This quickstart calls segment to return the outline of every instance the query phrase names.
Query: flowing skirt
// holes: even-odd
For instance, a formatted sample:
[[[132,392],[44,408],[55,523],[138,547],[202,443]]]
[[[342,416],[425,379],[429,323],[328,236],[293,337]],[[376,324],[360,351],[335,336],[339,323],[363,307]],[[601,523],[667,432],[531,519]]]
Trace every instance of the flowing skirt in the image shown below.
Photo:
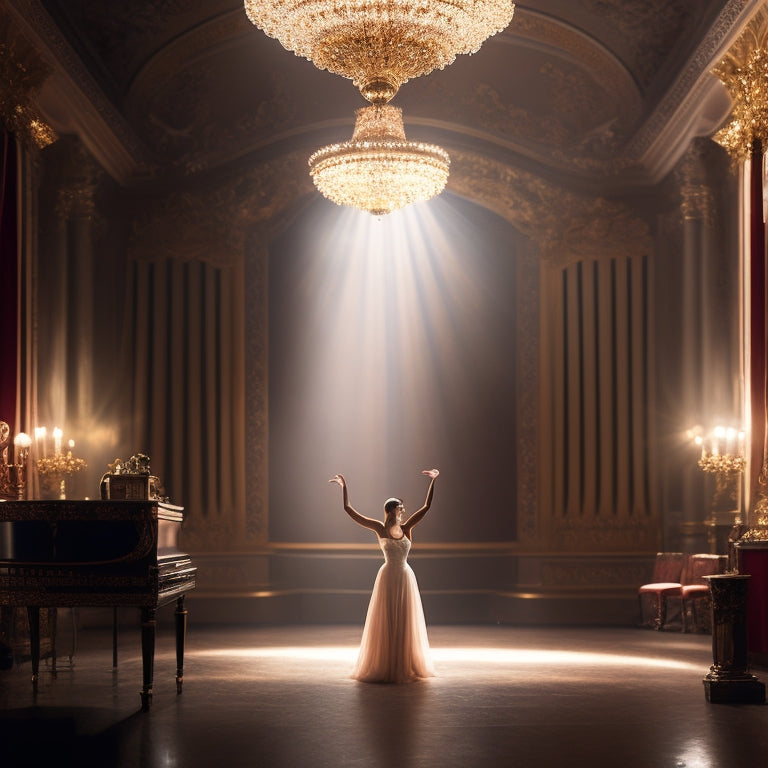
[[[368,609],[358,657],[352,677],[363,682],[405,683],[434,675],[421,599],[415,575],[409,564],[405,563],[386,563],[381,566],[376,578]]]

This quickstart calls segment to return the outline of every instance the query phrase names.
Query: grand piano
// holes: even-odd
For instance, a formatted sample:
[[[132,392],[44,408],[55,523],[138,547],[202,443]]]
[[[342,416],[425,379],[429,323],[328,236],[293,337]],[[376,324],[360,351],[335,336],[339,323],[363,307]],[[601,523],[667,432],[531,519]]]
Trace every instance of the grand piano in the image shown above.
[[[188,556],[177,549],[184,509],[155,499],[123,500],[100,500],[41,500],[0,502],[0,606],[26,607],[29,619],[33,690],[37,693],[40,653],[40,609],[63,607],[139,607],[141,614],[143,681],[140,706],[146,711],[150,708],[152,697],[157,608],[175,602],[176,646],[176,687],[179,694],[182,690],[187,613],[184,602],[185,594],[194,588],[197,569]]]

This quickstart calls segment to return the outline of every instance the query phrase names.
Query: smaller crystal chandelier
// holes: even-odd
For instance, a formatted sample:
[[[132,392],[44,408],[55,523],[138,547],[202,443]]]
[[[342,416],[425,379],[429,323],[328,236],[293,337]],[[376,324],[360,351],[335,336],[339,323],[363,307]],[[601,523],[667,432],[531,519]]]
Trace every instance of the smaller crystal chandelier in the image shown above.
[[[343,143],[326,146],[313,153],[309,159],[310,173],[316,186],[325,197],[338,204],[354,207],[380,216],[402,208],[414,202],[428,200],[441,192],[447,182],[450,160],[448,154],[439,146],[406,140],[401,109],[388,105],[374,105],[356,110],[356,121],[352,139]]]

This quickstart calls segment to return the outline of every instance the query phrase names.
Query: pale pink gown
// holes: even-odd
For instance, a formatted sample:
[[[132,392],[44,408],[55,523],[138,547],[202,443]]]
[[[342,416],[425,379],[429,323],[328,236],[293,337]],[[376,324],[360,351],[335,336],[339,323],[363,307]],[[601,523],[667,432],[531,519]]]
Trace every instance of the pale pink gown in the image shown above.
[[[406,536],[400,539],[379,538],[379,544],[384,554],[385,562],[378,571],[369,605],[358,657],[352,677],[363,682],[405,683],[434,675],[422,603],[415,574],[406,561],[412,543]]]

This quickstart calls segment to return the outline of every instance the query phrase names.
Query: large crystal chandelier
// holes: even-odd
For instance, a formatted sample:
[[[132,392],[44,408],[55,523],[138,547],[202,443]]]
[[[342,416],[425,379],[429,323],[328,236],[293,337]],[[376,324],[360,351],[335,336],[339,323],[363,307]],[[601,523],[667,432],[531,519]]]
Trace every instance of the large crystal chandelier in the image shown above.
[[[413,202],[427,200],[440,193],[447,182],[450,161],[447,153],[436,145],[406,141],[401,109],[388,105],[374,105],[357,110],[355,127],[352,140],[327,146],[315,152],[309,159],[310,173],[316,186],[325,197],[338,204],[354,207],[380,216],[402,208]]]
[[[507,27],[515,11],[512,0],[245,0],[246,14],[252,23],[281,42],[285,48],[309,59],[318,67],[351,79],[367,100],[373,103],[387,103],[407,80],[447,66],[460,54],[476,52],[486,39]]]

